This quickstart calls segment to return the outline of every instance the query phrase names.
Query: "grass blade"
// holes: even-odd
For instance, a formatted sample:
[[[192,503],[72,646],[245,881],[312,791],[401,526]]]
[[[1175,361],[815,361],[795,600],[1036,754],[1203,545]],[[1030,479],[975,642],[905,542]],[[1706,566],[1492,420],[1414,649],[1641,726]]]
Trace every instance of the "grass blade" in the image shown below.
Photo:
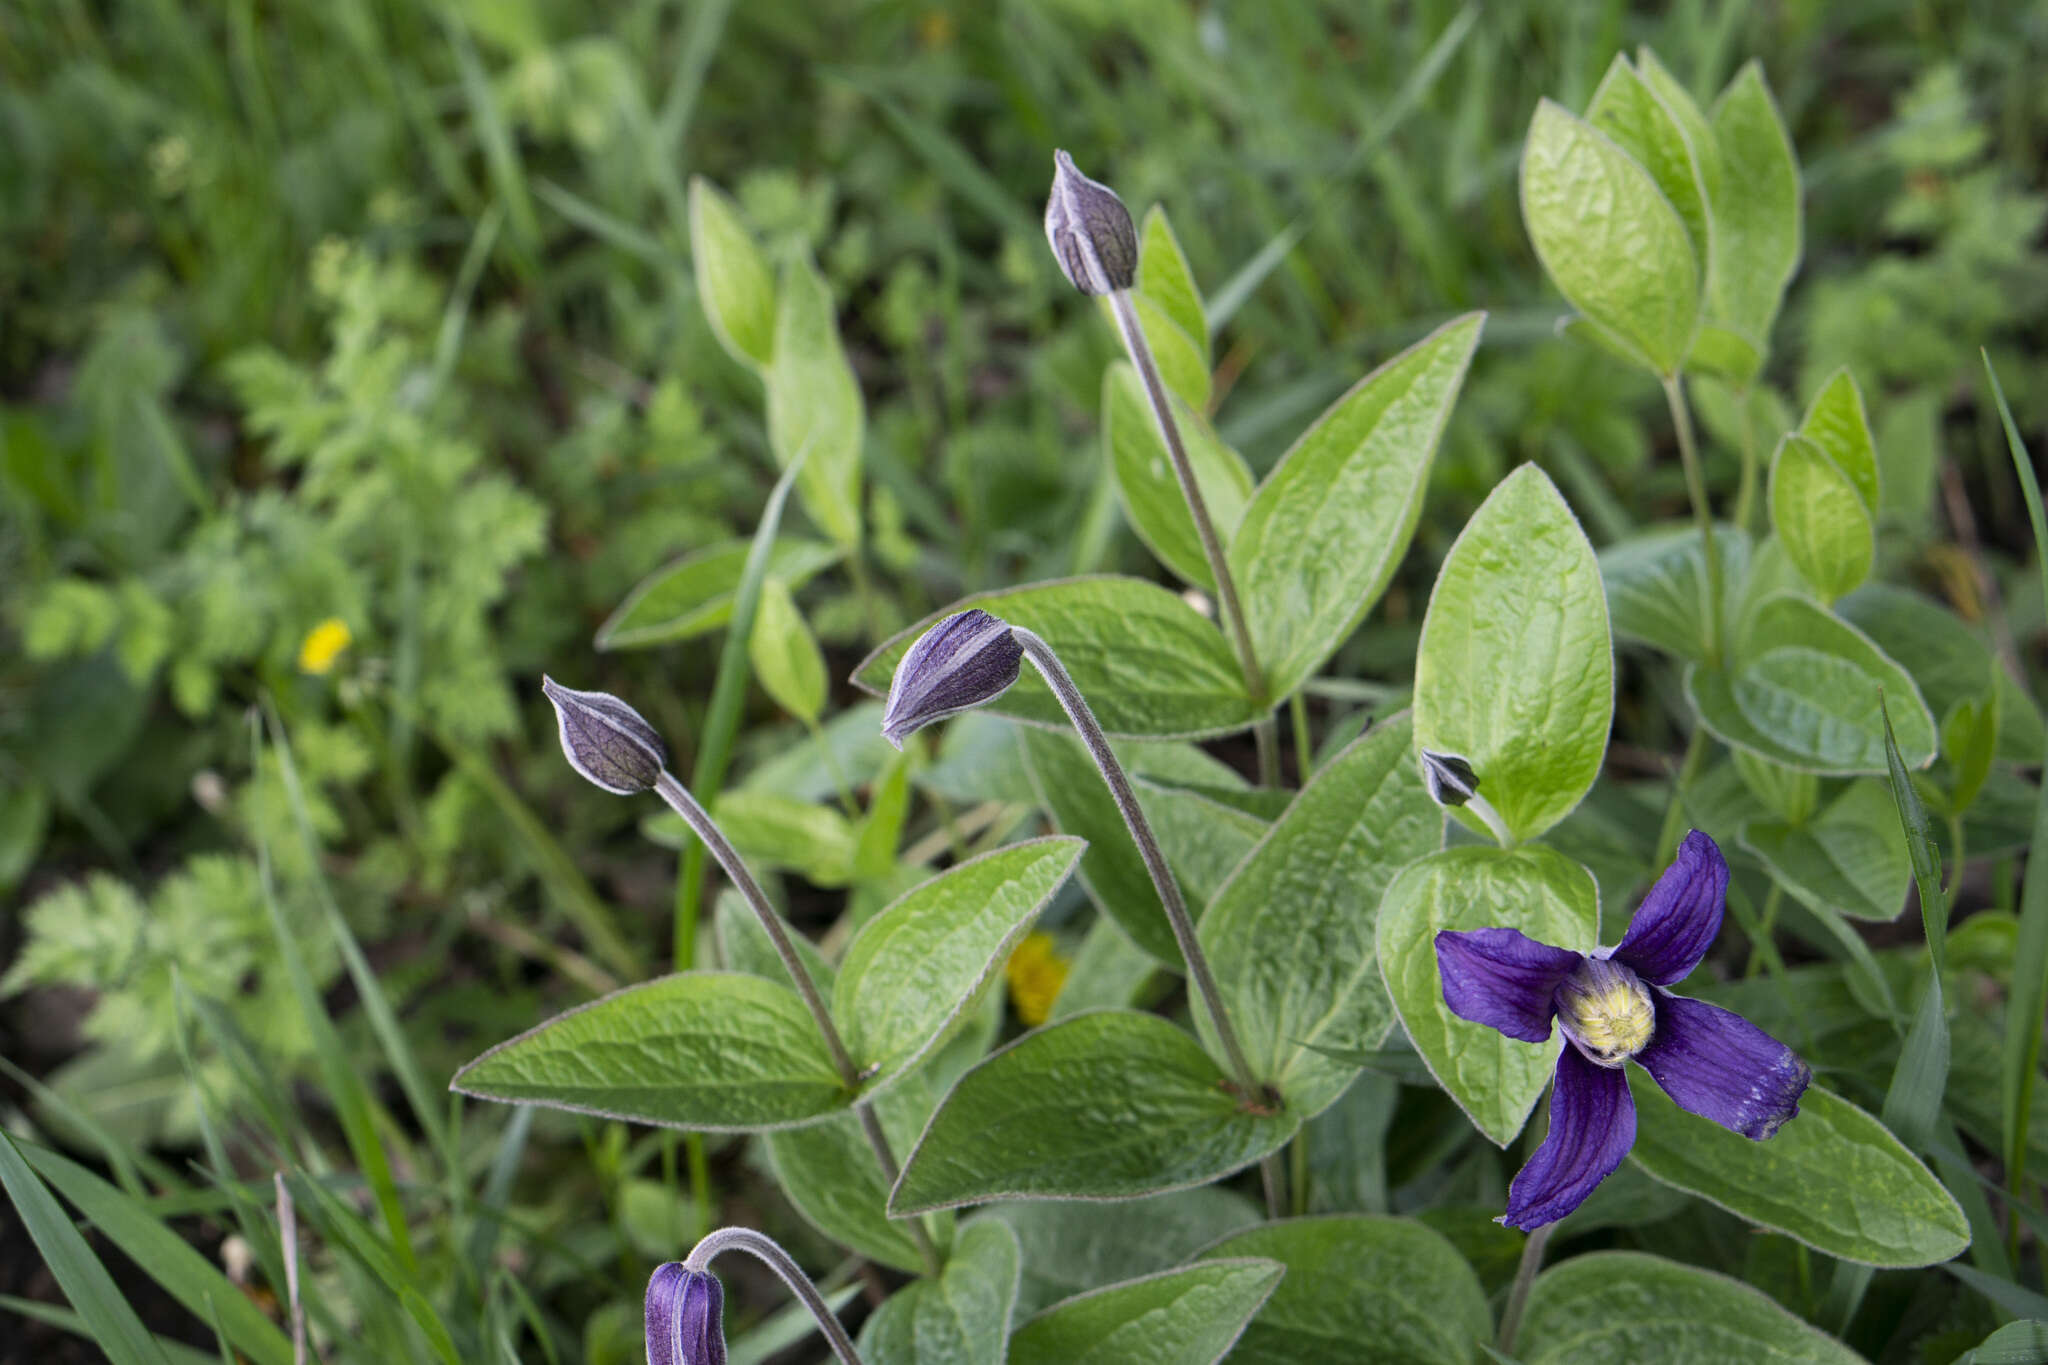
[[[1884,721],[1889,782],[1917,884],[1930,963],[1930,977],[1902,1049],[1883,1103],[1882,1120],[1912,1149],[1925,1152],[1932,1141],[1949,1073],[1950,1042],[1942,989],[1948,910],[1940,879],[1940,855],[1932,835],[1929,817],[1898,749],[1883,696],[1879,698]]]
[[[86,1329],[115,1365],[167,1365],[165,1354],[116,1287],[110,1275],[7,1134],[0,1131],[0,1187],[4,1187],[21,1220]]]
[[[91,1339],[93,1334],[83,1319],[75,1312],[38,1301],[0,1294],[0,1308],[26,1319],[38,1321],[83,1338]],[[156,1343],[169,1365],[216,1365],[216,1358],[181,1344],[158,1339]]]

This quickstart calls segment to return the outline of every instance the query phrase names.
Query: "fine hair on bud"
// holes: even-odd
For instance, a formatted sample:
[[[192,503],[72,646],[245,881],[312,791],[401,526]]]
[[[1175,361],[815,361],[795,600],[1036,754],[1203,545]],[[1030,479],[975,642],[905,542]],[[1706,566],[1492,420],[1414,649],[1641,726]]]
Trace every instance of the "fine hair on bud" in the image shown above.
[[[1024,652],[1007,623],[985,611],[972,608],[939,621],[913,644],[895,670],[882,722],[882,735],[899,749],[907,735],[938,720],[994,700],[1018,680]]]
[[[1466,805],[1476,794],[1480,785],[1480,779],[1468,761],[1457,755],[1422,750],[1419,755],[1419,763],[1426,788],[1433,799],[1440,805],[1449,807]]]
[[[644,1309],[646,1355],[649,1365],[726,1365],[727,1355],[722,1323],[723,1291],[721,1282],[707,1270],[695,1270],[680,1262],[669,1262],[657,1268],[649,1280]]]
[[[1118,196],[1108,187],[1081,174],[1065,150],[1055,152],[1056,172],[1046,210],[1045,229],[1054,255],[1067,279],[1085,295],[1102,295],[1133,287],[1138,261],[1138,244],[1132,217]]]
[[[544,676],[542,689],[556,710],[561,743],[567,760],[585,779],[614,794],[629,795],[651,790],[666,766],[667,754],[660,736],[638,712],[618,698],[607,693],[569,689]]]

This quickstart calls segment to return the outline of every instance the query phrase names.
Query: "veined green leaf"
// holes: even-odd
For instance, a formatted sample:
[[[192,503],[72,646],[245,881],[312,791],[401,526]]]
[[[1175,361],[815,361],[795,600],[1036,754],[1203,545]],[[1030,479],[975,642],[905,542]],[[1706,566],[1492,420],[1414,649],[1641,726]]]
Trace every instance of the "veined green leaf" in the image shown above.
[[[1137,373],[1127,362],[1116,362],[1105,371],[1103,385],[1103,430],[1106,449],[1129,522],[1148,548],[1181,579],[1214,594],[1215,587],[1197,531]],[[1205,418],[1174,396],[1177,424],[1214,530],[1227,550],[1254,489],[1251,475],[1240,456],[1217,437]]]
[[[965,1228],[943,1271],[937,1277],[913,1282],[892,1296],[865,1323],[858,1344],[864,1360],[876,1365],[1003,1365],[1019,1275],[1019,1249],[1014,1233],[999,1220],[980,1219]]]
[[[1155,204],[1144,216],[1139,228],[1138,294],[1152,302],[1196,344],[1205,368],[1210,363],[1211,337],[1201,293],[1163,207]]]
[[[1096,1286],[1139,1278],[1180,1264],[1221,1239],[1260,1222],[1260,1211],[1244,1196],[1219,1186],[1202,1186],[1120,1203],[1111,1218],[1096,1204],[1077,1201],[1029,1201],[992,1205],[986,1212],[1009,1223],[1018,1235],[1023,1254],[1023,1273],[1017,1309],[1020,1320]]]
[[[1875,520],[1882,502],[1879,464],[1860,389],[1850,371],[1844,367],[1834,372],[1817,392],[1798,430],[1798,435],[1813,443],[1850,480],[1870,517]]]
[[[1615,636],[1651,645],[1681,659],[1702,663],[1707,659],[1709,628],[1701,610],[1707,599],[1705,558],[1697,527],[1686,524],[1651,528],[1602,549],[1597,557]],[[1748,534],[1724,522],[1714,528],[1714,540],[1723,568],[1725,619],[1734,618],[1748,570],[1751,548]]]
[[[1869,583],[1835,605],[1838,615],[1866,634],[1876,646],[1911,673],[1933,715],[1947,717],[1958,703],[1982,698],[1989,685],[1998,692],[1997,758],[2026,766],[2038,763],[2048,742],[2039,707],[2029,693],[1996,660],[1985,637],[1951,610],[1914,591],[1880,583]]]
[[[1279,1283],[1286,1269],[1276,1261],[1247,1258],[1209,1261],[1095,1289],[1055,1305],[1020,1326],[1010,1345],[1012,1365],[1212,1365],[1223,1358]]]
[[[1890,921],[1902,911],[1912,868],[1896,834],[1897,816],[1885,785],[1874,780],[1856,780],[1813,820],[1794,825],[1778,820],[1749,822],[1742,830],[1741,844],[1761,859],[1785,888],[1815,910],[1830,910],[1864,920]]]
[[[769,366],[773,352],[777,301],[774,281],[763,255],[727,197],[702,176],[691,178],[688,208],[693,268],[699,297],[716,338],[734,359],[758,371]]]
[[[1786,284],[1798,266],[1801,250],[1800,174],[1794,151],[1757,61],[1752,60],[1736,75],[1714,104],[1709,116],[1720,152],[1719,194],[1709,202],[1716,229],[1709,271],[1708,318],[1764,353]]]
[[[926,1271],[918,1246],[902,1222],[886,1214],[890,1190],[857,1116],[848,1114],[804,1127],[774,1130],[764,1136],[778,1185],[798,1211],[820,1233],[868,1259],[915,1275]],[[918,1070],[874,1098],[874,1111],[894,1152],[908,1151],[928,1120],[938,1098],[929,1079],[932,1067]],[[945,1211],[925,1216],[937,1242],[944,1247],[952,1227],[953,1213]]]
[[[1816,443],[1796,434],[1783,439],[1772,461],[1769,478],[1769,502],[1773,528],[1803,576],[1824,602],[1832,602],[1861,584],[1868,576],[1875,558],[1875,530],[1870,509],[1853,480]]]
[[[827,700],[828,685],[822,651],[785,583],[772,576],[765,581],[754,624],[748,640],[748,652],[756,680],[780,707],[810,725],[819,722]]]
[[[751,543],[745,540],[734,540],[690,554],[644,577],[600,628],[594,644],[601,650],[641,648],[696,638],[728,624]],[[824,543],[792,538],[778,538],[771,548],[767,571],[794,590],[840,557],[842,552]]]
[[[1680,121],[1677,114],[1622,53],[1616,53],[1586,109],[1585,121],[1604,133],[1647,172],[1684,223],[1698,269],[1705,275],[1712,232],[1700,153],[1690,132]],[[1718,146],[1711,146],[1708,153],[1718,159]]]
[[[785,267],[778,293],[772,356],[765,375],[769,446],[779,467],[787,467],[803,452],[806,460],[798,475],[798,493],[808,515],[840,548],[857,548],[861,539],[861,464],[865,417],[863,398],[839,338],[831,292],[825,280],[807,259],[797,259]]]

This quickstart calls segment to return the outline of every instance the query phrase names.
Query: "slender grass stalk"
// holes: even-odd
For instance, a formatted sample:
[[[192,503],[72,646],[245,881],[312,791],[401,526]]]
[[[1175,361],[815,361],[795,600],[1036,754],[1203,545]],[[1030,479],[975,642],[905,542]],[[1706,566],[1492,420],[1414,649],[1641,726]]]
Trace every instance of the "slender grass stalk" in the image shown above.
[[[1674,857],[1685,826],[1685,810],[1684,799],[1704,763],[1708,746],[1707,735],[1703,727],[1696,724],[1690,736],[1668,800],[1657,843],[1653,865],[1658,866],[1668,865]]]
[[[809,1310],[839,1360],[846,1365],[862,1365],[861,1359],[838,1319],[810,1279],[782,1247],[772,1239],[750,1228],[726,1227],[711,1232],[698,1242],[684,1261],[685,1268],[693,1272],[708,1273],[711,1260],[726,1250],[741,1250],[753,1256],[771,1269]]]

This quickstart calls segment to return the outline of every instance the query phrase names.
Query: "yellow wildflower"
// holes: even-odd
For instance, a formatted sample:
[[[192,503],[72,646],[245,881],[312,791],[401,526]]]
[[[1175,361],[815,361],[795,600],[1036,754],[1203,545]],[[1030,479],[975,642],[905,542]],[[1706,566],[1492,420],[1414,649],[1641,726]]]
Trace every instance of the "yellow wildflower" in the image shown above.
[[[1053,936],[1043,932],[1034,932],[1025,937],[1011,954],[1004,970],[1013,1005],[1020,1020],[1028,1026],[1035,1027],[1046,1022],[1055,1001],[1067,978],[1071,962],[1059,953]]]
[[[348,625],[339,618],[328,618],[316,625],[307,635],[301,644],[298,656],[298,668],[305,673],[318,675],[328,673],[341,653],[351,644],[353,637]]]

